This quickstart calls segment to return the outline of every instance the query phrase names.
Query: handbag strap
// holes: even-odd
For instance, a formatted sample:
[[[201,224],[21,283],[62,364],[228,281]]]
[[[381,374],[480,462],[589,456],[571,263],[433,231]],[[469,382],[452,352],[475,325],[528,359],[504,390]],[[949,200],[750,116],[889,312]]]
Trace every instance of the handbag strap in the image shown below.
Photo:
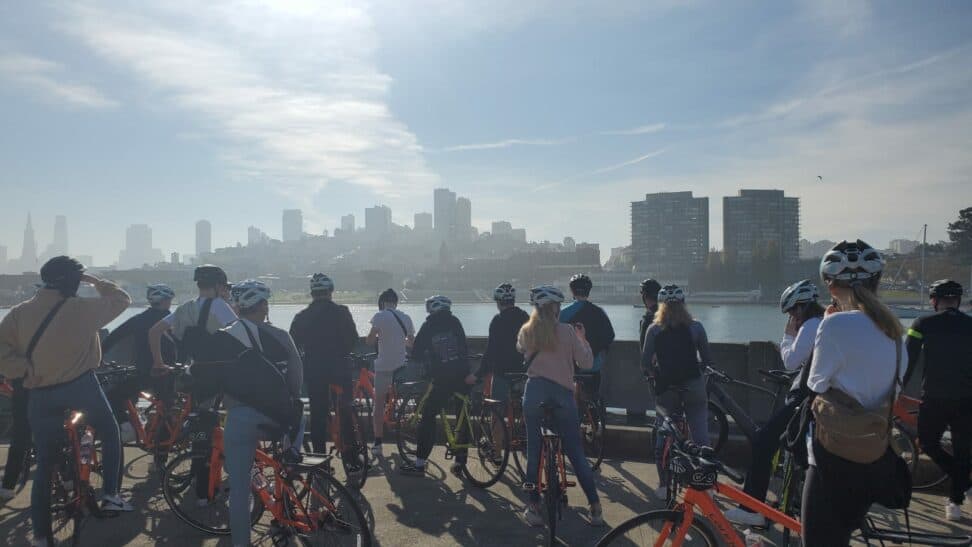
[[[401,319],[399,318],[397,313],[392,309],[393,310],[388,310],[399,324],[403,331],[403,335],[407,338],[408,336],[408,332],[406,327]]]
[[[52,321],[67,299],[66,298],[59,301],[51,310],[44,319],[32,337],[28,345],[25,355],[27,361],[32,363],[32,356],[41,337]]]
[[[252,345],[253,349],[257,350],[262,352],[262,345],[258,343],[258,342],[244,320],[240,318],[240,323],[244,328]]]
[[[205,329],[207,326],[211,308],[213,300],[211,298],[207,298],[203,303],[200,312],[199,317],[197,321],[197,327]]]
[[[897,387],[900,386],[903,388],[900,378],[900,367],[902,352],[902,344],[900,339],[896,339],[896,356],[894,380],[891,387],[888,423],[889,433],[893,426],[893,415],[894,405],[897,394]]]

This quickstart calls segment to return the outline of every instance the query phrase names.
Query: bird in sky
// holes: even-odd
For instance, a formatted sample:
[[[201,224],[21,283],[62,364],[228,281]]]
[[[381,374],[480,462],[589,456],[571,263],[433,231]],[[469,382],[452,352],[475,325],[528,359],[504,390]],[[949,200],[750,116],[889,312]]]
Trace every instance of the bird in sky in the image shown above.
[[[818,175],[817,178],[820,182],[821,181],[823,180],[822,176]]]

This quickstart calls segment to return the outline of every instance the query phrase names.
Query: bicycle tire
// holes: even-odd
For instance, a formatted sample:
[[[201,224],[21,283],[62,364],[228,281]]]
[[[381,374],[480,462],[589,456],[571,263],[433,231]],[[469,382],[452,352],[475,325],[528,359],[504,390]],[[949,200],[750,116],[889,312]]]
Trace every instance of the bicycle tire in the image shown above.
[[[504,422],[500,409],[486,405],[478,417],[470,417],[474,438],[469,440],[475,454],[467,454],[467,460],[462,464],[464,476],[475,486],[481,488],[487,488],[493,485],[503,476],[509,460],[509,432],[505,426],[496,427],[496,425]],[[500,463],[496,463],[496,449],[494,436],[494,428],[501,434],[501,454],[498,459]],[[475,464],[486,472],[483,477],[472,471]],[[470,458],[477,463],[470,464]]]
[[[220,491],[218,498],[205,507],[188,507],[177,498],[191,490],[194,492],[195,477],[191,470],[192,456],[191,452],[184,452],[171,460],[165,469],[162,482],[163,495],[170,508],[179,519],[197,530],[216,536],[230,536],[228,505],[228,488]],[[262,500],[256,496],[252,496],[251,519],[251,526],[259,520],[264,511]],[[215,516],[218,523],[214,524],[202,522],[197,516],[189,513],[188,509],[206,510]],[[196,502],[194,497],[188,504]],[[224,475],[227,470],[223,469]]]
[[[557,523],[559,516],[559,509],[562,493],[560,492],[561,488],[560,477],[557,465],[557,460],[552,450],[545,450],[544,463],[543,461],[546,477],[546,489],[542,493],[543,501],[544,515],[547,526],[545,540],[545,545],[551,547],[556,544],[556,537]]]
[[[409,395],[404,398],[396,411],[396,443],[400,456],[405,462],[413,463],[417,449],[418,433],[418,421],[420,417],[416,415],[419,402],[419,397],[413,395]]]
[[[302,490],[298,496],[302,505],[309,510],[317,503],[321,503],[314,493],[324,498],[339,511],[344,509],[343,515],[328,522],[315,523],[313,534],[301,533],[294,534],[301,544],[308,547],[318,545],[352,545],[356,547],[370,547],[372,540],[370,526],[354,494],[331,475],[327,466],[321,465],[306,471],[310,475],[307,482],[312,486]],[[294,509],[291,501],[287,507],[291,518],[302,516],[294,513]],[[342,542],[335,541],[337,533],[347,540]],[[318,537],[326,533],[326,537]],[[326,516],[332,517],[333,513]]]
[[[519,474],[521,478],[525,478],[526,474],[527,458],[527,438],[525,421],[522,412],[522,404],[519,402],[512,402],[513,407],[512,414],[512,423],[510,426],[510,451],[512,455],[515,469]]]
[[[78,479],[74,462],[73,452],[65,447],[62,454],[60,463],[56,464],[52,470],[50,484],[52,490],[51,505],[51,535],[49,543],[56,545],[69,545],[76,546],[80,544],[81,532],[85,518],[82,506],[81,486]]]
[[[365,416],[355,407],[352,421],[353,433],[353,445],[349,453],[354,458],[354,462],[348,462],[342,453],[342,465],[346,474],[347,484],[357,490],[363,488],[367,480],[371,462],[370,457],[370,452],[364,437],[364,432],[366,427]],[[360,403],[356,401],[353,406],[357,407]]]
[[[596,543],[596,547],[647,546],[675,545],[669,541],[663,543],[658,542],[665,536],[661,533],[670,522],[673,527],[678,525],[683,521],[684,515],[681,511],[669,510],[656,510],[638,515],[622,523],[610,531]],[[696,514],[693,518],[691,526],[687,534],[680,544],[686,547],[704,546],[709,547],[717,547],[720,543],[710,522],[703,516]]]
[[[921,464],[920,457],[923,452],[920,447],[920,442],[916,435],[911,439],[917,450],[914,452],[917,456],[912,469],[913,485],[914,489],[924,490],[933,488],[943,483],[949,479],[948,474],[933,461],[923,466]],[[941,440],[942,448],[945,452],[951,455],[953,451],[950,437],[943,437]]]
[[[709,432],[709,437],[712,449],[718,454],[725,445],[728,438],[729,426],[725,411],[716,403],[710,400],[707,404]]]
[[[606,433],[606,425],[605,408],[599,397],[595,397],[585,402],[581,415],[580,432],[585,455],[593,471],[597,472],[603,460],[604,440]]]

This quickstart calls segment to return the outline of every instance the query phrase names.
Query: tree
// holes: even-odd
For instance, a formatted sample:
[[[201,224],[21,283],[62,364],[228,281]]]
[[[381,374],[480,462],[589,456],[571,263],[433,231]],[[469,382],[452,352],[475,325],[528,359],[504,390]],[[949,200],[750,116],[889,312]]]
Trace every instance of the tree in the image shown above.
[[[959,211],[959,219],[955,222],[948,224],[948,232],[952,245],[953,249],[958,256],[968,259],[972,259],[972,207],[968,207]]]

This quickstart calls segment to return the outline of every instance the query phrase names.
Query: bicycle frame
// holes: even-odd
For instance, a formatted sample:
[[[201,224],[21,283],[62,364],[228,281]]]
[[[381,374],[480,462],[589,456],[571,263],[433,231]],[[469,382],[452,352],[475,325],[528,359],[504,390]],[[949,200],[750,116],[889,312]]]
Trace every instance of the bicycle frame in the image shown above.
[[[678,529],[674,531],[677,545],[685,536],[692,524],[696,509],[716,527],[715,532],[719,534],[729,546],[745,547],[745,542],[717,505],[709,492],[685,487],[683,501],[675,505],[675,510],[683,513],[684,517]],[[793,518],[751,497],[735,486],[718,481],[713,488],[716,493],[744,507],[760,514],[769,520],[784,527],[799,536],[802,530],[800,522]],[[666,537],[673,533],[671,522],[662,529],[662,535]]]
[[[447,415],[447,409],[445,406],[441,409],[440,414],[446,439],[447,447],[451,450],[460,450],[473,448],[473,444],[469,443],[459,444],[457,440],[457,434],[464,426],[468,427],[469,439],[475,438],[475,434],[472,423],[468,415],[470,404],[470,398],[464,394],[458,393],[453,393],[453,396],[457,398],[461,403],[460,409],[457,414],[455,427],[452,426]],[[417,406],[416,411],[410,420],[410,426],[415,427],[423,414],[428,399],[434,387],[432,383],[430,383]]]
[[[167,420],[169,409],[162,400],[149,393],[141,392],[140,396],[150,402],[149,410],[155,410],[149,413],[149,421],[143,425],[140,420],[137,408],[131,400],[127,400],[127,410],[129,421],[135,430],[138,443],[142,448],[148,451],[159,450],[167,450],[173,446],[178,438],[182,427],[191,412],[192,404],[191,396],[186,394],[186,399],[178,417],[175,421]],[[158,428],[165,426],[166,440],[156,443]]]
[[[255,454],[255,464],[261,468],[261,476],[267,468],[273,471],[273,484],[262,487],[251,486],[255,495],[258,496],[280,526],[293,528],[299,533],[305,533],[314,531],[318,529],[315,523],[321,522],[320,513],[336,513],[337,510],[328,498],[319,494],[310,483],[306,477],[301,477],[301,482],[305,491],[310,493],[323,507],[321,512],[310,513],[305,505],[299,498],[286,473],[282,464],[265,451],[258,449]],[[286,509],[285,501],[289,501],[295,510],[292,516]]]
[[[544,434],[541,446],[539,461],[538,479],[536,485],[536,490],[542,493],[547,490],[551,478],[546,476],[546,472],[544,462],[548,453],[554,452],[557,463],[558,480],[561,486],[561,491],[566,491],[566,488],[574,486],[576,483],[568,480],[565,465],[565,459],[562,451],[560,447],[560,437],[556,435],[548,435]]]
[[[733,420],[750,442],[754,439],[758,430],[758,426],[749,415],[728,393],[723,387],[719,385],[720,380],[712,374],[706,374],[705,385],[707,394],[710,398],[714,396],[720,406]],[[778,406],[779,396],[778,392],[773,392],[760,386],[729,378],[729,383],[737,384],[770,395],[774,397],[774,412]]]

